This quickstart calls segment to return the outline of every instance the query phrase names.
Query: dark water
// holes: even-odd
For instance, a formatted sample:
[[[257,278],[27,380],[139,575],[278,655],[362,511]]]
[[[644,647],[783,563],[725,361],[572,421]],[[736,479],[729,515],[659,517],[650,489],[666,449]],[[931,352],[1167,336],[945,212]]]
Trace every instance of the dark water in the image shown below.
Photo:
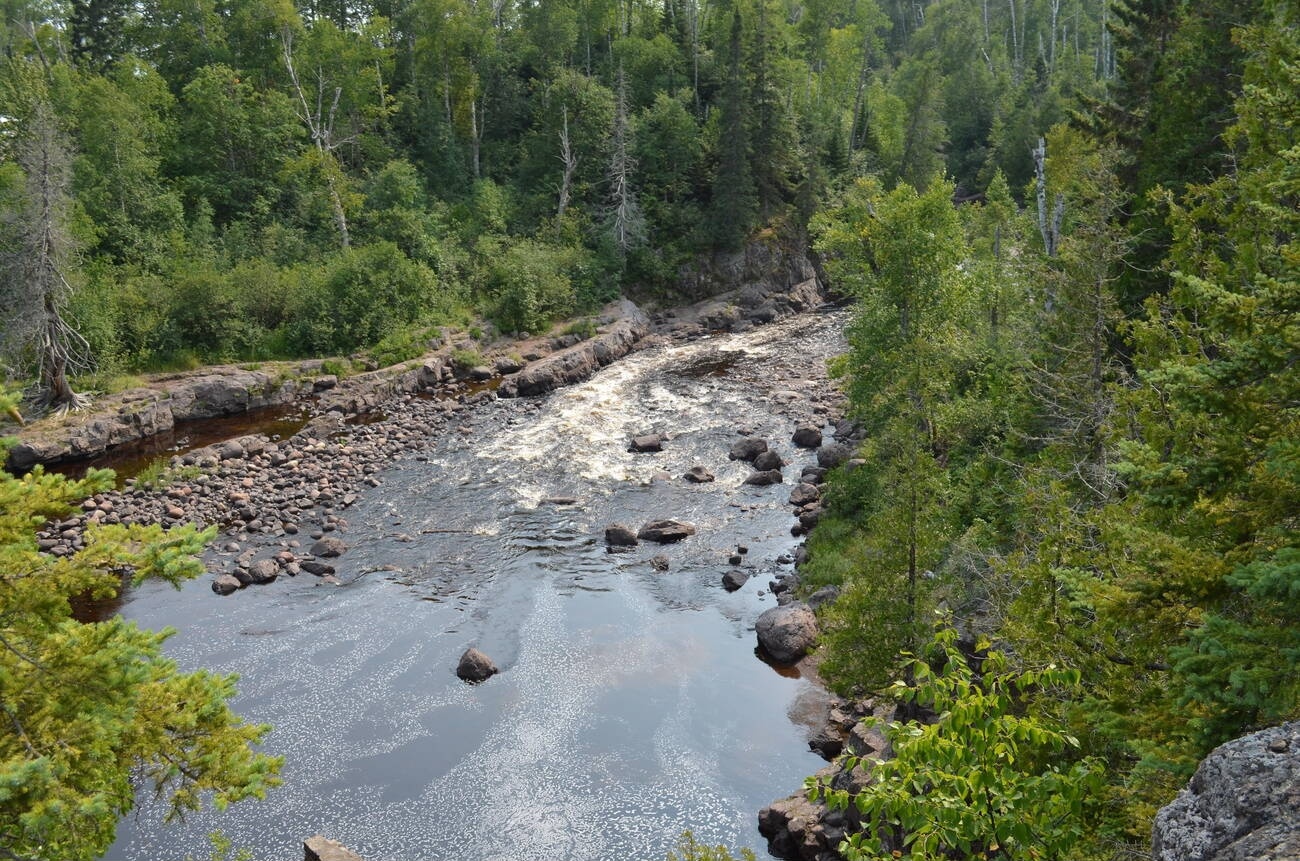
[[[495,402],[474,412],[468,433],[450,433],[420,459],[395,461],[380,487],[351,509],[337,588],[305,575],[217,599],[203,579],[178,592],[152,584],[132,593],[122,612],[145,625],[179,627],[167,649],[183,665],[241,674],[237,709],[250,719],[275,725],[266,747],[285,756],[284,784],[265,801],[192,817],[182,826],[163,826],[148,803],[122,826],[110,859],[172,859],[204,854],[205,834],[217,828],[265,861],[301,858],[300,840],[321,831],[373,860],[662,859],[684,828],[703,840],[764,851],[754,819],[759,807],[794,790],[823,763],[805,747],[808,729],[795,719],[823,695],[810,682],[763,664],[754,654],[753,621],[774,599],[760,594],[793,546],[787,485],[762,488],[741,485],[750,467],[726,459],[738,425],[767,436],[788,458],[787,482],[811,459],[788,444],[804,396],[804,370],[839,348],[838,318],[824,317],[635,354],[586,383],[551,395],[536,409],[517,401]],[[614,521],[636,526],[660,516],[691,521],[699,533],[679,544],[610,554],[603,545],[603,528]],[[480,686],[464,685],[452,673],[459,654],[473,644],[493,657],[503,672]],[[737,593],[725,593],[719,580],[737,543],[749,547],[745,562],[758,575]],[[653,430],[677,434],[658,455],[626,453],[629,436]],[[679,476],[697,462],[718,475],[713,484],[690,485]],[[669,571],[655,571],[648,560],[659,552],[668,557]],[[651,480],[662,469],[674,480]]]

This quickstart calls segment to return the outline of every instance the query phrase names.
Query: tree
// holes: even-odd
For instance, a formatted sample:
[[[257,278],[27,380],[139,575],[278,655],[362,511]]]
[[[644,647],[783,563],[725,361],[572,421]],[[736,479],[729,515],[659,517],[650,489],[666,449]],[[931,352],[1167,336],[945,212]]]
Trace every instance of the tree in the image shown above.
[[[883,727],[894,757],[870,763],[871,782],[858,793],[832,789],[809,778],[810,795],[823,797],[840,810],[854,803],[867,828],[847,836],[838,849],[851,861],[885,857],[929,861],[956,857],[1027,861],[1064,857],[1084,835],[1087,802],[1100,785],[1100,765],[1087,759],[1069,763],[1067,756],[1079,744],[1050,713],[1051,700],[1078,688],[1080,673],[1054,666],[1016,671],[1006,656],[979,643],[973,660],[961,652],[954,628],[938,630],[931,645],[937,667],[917,656],[907,666],[911,682],[896,681],[891,693],[935,716],[932,721],[894,722]],[[859,761],[850,756],[843,765],[851,771]]]
[[[158,526],[90,526],[84,549],[61,559],[38,551],[35,525],[68,515],[82,498],[112,487],[112,472],[94,469],[81,482],[46,474],[39,468],[21,479],[0,471],[0,725],[0,855],[35,861],[81,861],[100,857],[112,843],[118,819],[133,807],[136,790],[147,786],[166,799],[173,817],[197,808],[208,797],[218,808],[242,799],[259,798],[276,783],[280,760],[251,750],[270,728],[245,724],[227,708],[236,679],[204,672],[182,673],[161,651],[171,631],[149,632],[119,617],[85,624],[73,618],[69,600],[82,595],[108,599],[122,588],[124,570],[136,578],[157,577],[176,584],[203,571],[194,555],[215,533],[186,527],[165,532]],[[12,399],[0,393],[0,409],[12,406]]]
[[[0,231],[5,241],[0,252],[0,295],[6,308],[12,309],[3,331],[3,351],[19,365],[35,366],[42,403],[61,411],[84,408],[89,399],[71,389],[68,373],[89,368],[90,358],[86,341],[62,316],[74,289],[66,276],[76,247],[68,225],[72,203],[69,194],[70,154],[49,105],[39,97],[33,104],[15,147],[15,161],[25,177],[25,190],[0,216]]]
[[[632,150],[631,134],[628,121],[628,108],[624,72],[619,69],[613,128],[611,136],[611,156],[608,171],[609,190],[607,209],[608,230],[619,259],[625,261],[629,251],[643,243],[646,238],[645,221],[631,180],[637,166]]]
[[[755,191],[749,165],[749,151],[746,123],[744,83],[742,59],[742,20],[738,4],[733,12],[726,80],[721,99],[718,142],[718,166],[714,184],[711,211],[715,243],[719,247],[731,250],[740,246],[750,230],[756,209]]]

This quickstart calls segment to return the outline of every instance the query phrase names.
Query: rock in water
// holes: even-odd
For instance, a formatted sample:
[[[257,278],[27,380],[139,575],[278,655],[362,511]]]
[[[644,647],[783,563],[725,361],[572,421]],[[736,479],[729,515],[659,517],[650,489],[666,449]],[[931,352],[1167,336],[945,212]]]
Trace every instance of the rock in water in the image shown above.
[[[650,522],[643,526],[636,537],[643,540],[653,541],[659,543],[671,543],[679,541],[690,535],[694,535],[696,531],[693,525],[669,519]]]
[[[330,558],[337,557],[343,554],[348,548],[347,544],[342,540],[336,537],[328,536],[320,539],[313,544],[310,551],[313,556],[324,558]]]
[[[304,841],[304,861],[364,861],[361,857],[336,841],[328,839],[318,834]]]
[[[263,559],[253,562],[249,569],[249,574],[253,583],[260,584],[273,582],[277,578],[279,567],[275,561],[271,559]]]
[[[815,485],[808,483],[799,483],[789,497],[789,504],[796,506],[802,506],[820,499],[820,489]]]
[[[848,460],[853,454],[853,448],[843,443],[830,443],[820,447],[817,451],[817,457],[819,468],[831,469],[840,465]]]
[[[228,595],[236,591],[241,588],[243,584],[236,578],[232,575],[227,573],[223,573],[217,575],[212,582],[211,587],[214,592],[219,595]]]
[[[704,467],[698,465],[690,468],[684,475],[685,480],[694,483],[707,483],[715,481],[715,476]]]
[[[751,575],[743,571],[734,569],[726,572],[722,578],[722,583],[725,589],[730,592],[735,591],[743,587]]]
[[[776,452],[770,449],[757,455],[754,459],[754,467],[759,470],[778,470],[786,464],[783,458]]]
[[[607,545],[611,547],[631,547],[638,545],[638,539],[637,534],[627,527],[619,524],[613,524],[606,527],[605,532],[605,540]]]
[[[769,486],[774,484],[778,484],[783,482],[782,472],[778,469],[770,469],[772,470],[757,471],[748,476],[743,483],[747,485],[758,486]]]
[[[631,438],[628,450],[635,453],[648,453],[661,452],[664,440],[664,437],[660,434],[649,434]]]
[[[768,447],[766,440],[755,437],[745,437],[733,444],[729,452],[729,459],[753,462],[762,452],[767,451]]]
[[[823,437],[820,429],[811,425],[800,425],[793,434],[792,441],[797,447],[815,449],[822,445]]]
[[[461,656],[456,671],[457,676],[463,680],[471,682],[481,682],[499,672],[494,662],[485,654],[474,648],[470,648]]]
[[[759,644],[774,661],[785,664],[795,663],[806,654],[815,642],[818,631],[815,615],[806,604],[796,602],[769,609],[760,615],[756,623],[756,631]]]
[[[1219,746],[1202,761],[1187,788],[1157,814],[1153,829],[1152,861],[1295,861],[1300,858],[1300,745],[1300,720],[1247,735]]]

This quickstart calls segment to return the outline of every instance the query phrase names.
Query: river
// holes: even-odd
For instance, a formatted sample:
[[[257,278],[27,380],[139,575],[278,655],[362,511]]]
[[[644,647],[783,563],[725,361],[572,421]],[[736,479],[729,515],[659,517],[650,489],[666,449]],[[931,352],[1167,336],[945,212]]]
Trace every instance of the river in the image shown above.
[[[841,314],[803,316],[747,333],[645,348],[581,383],[535,401],[497,400],[478,407],[424,450],[395,461],[347,514],[349,550],[338,562],[339,587],[305,574],[218,598],[203,577],[181,590],[150,583],[129,593],[120,612],[148,627],[176,626],[166,651],[183,666],[241,675],[235,708],[250,720],[273,724],[265,749],[285,756],[284,783],[265,800],[163,826],[160,808],[146,799],[122,825],[109,858],[158,860],[206,856],[206,833],[218,829],[261,861],[301,859],[301,839],[320,831],[373,861],[523,861],[527,859],[660,860],[685,828],[701,840],[766,853],[754,821],[758,808],[792,791],[824,762],[807,748],[804,715],[816,713],[823,692],[795,671],[770,667],[755,656],[754,619],[775,601],[766,591],[770,576],[789,568],[794,518],[786,499],[801,467],[815,458],[788,443],[797,421],[824,414],[824,358],[842,351]],[[664,516],[692,522],[699,533],[678,544],[609,553],[602,538],[606,524],[633,526]],[[789,460],[784,486],[742,485],[751,468],[726,456],[739,428],[763,436]],[[471,645],[491,655],[503,671],[481,685],[464,684],[453,675],[458,656]],[[739,544],[754,578],[730,594],[719,582]],[[627,452],[628,437],[651,430],[673,434],[660,454]],[[716,482],[690,485],[680,476],[697,463],[716,473]],[[665,572],[649,563],[657,553],[668,558]]]

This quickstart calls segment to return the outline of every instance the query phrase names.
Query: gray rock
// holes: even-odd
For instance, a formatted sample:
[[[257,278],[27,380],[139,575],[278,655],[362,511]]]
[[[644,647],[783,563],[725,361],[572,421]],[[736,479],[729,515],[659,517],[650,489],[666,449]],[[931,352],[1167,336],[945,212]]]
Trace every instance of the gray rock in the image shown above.
[[[237,578],[227,573],[217,574],[214,578],[211,585],[212,591],[219,595],[228,595],[240,589],[243,585]]]
[[[499,672],[497,666],[487,655],[474,648],[470,648],[461,656],[456,669],[456,675],[463,680],[471,682],[481,682]]]
[[[661,452],[665,439],[663,435],[659,434],[649,434],[633,437],[630,442],[628,450],[635,453],[648,453]]]
[[[816,618],[812,610],[805,604],[797,602],[769,609],[759,616],[755,626],[759,644],[776,663],[791,664],[802,658],[814,644],[818,633]]]
[[[318,834],[304,841],[304,861],[364,861],[361,857],[336,841],[328,839]]]
[[[725,589],[730,592],[735,591],[743,587],[750,577],[749,573],[740,570],[734,569],[726,572],[722,578],[722,583]]]
[[[817,449],[817,458],[819,466],[826,469],[831,469],[840,465],[848,460],[853,455],[853,449],[848,445],[841,443],[829,443]]]
[[[1211,752],[1200,765],[1188,786],[1157,814],[1153,829],[1152,861],[1295,861],[1300,855],[1300,724],[1299,720],[1232,740]]]
[[[605,541],[608,547],[631,547],[638,545],[638,539],[637,534],[627,527],[619,524],[613,524],[606,527],[605,532]]]
[[[782,483],[783,479],[780,469],[770,469],[772,470],[759,471],[752,473],[742,482],[747,485],[760,486],[767,486]]]
[[[827,604],[831,603],[839,597],[841,591],[839,587],[834,585],[828,585],[818,589],[809,596],[807,600],[808,605],[816,610]]]
[[[253,562],[249,567],[248,572],[253,583],[261,584],[273,582],[277,578],[279,567],[275,561],[271,559],[263,559]]]
[[[770,449],[757,455],[753,461],[755,469],[762,470],[778,470],[785,465],[784,459],[776,452]]]
[[[728,455],[730,460],[754,461],[760,454],[768,449],[768,445],[765,440],[755,437],[744,437],[732,445]]]
[[[639,530],[636,537],[643,540],[653,541],[657,543],[671,543],[676,542],[696,533],[696,529],[693,525],[670,519],[649,522]]]
[[[335,574],[335,568],[327,564],[311,560],[307,560],[299,563],[301,569],[314,575],[323,577]]]
[[[666,555],[658,554],[649,559],[651,567],[655,570],[661,572],[665,572],[669,570],[670,564],[669,560]]]
[[[791,493],[789,500],[790,504],[796,506],[802,506],[819,500],[821,495],[820,489],[815,485],[808,483],[799,483]]]
[[[702,466],[697,465],[690,468],[683,476],[685,480],[694,483],[707,483],[715,481],[715,476]]]
[[[822,445],[823,437],[820,429],[811,425],[801,425],[795,431],[792,437],[792,443],[801,448],[815,449]]]
[[[333,536],[319,538],[312,546],[309,552],[314,556],[325,558],[332,558],[340,556],[347,551],[348,546],[343,540]]]

